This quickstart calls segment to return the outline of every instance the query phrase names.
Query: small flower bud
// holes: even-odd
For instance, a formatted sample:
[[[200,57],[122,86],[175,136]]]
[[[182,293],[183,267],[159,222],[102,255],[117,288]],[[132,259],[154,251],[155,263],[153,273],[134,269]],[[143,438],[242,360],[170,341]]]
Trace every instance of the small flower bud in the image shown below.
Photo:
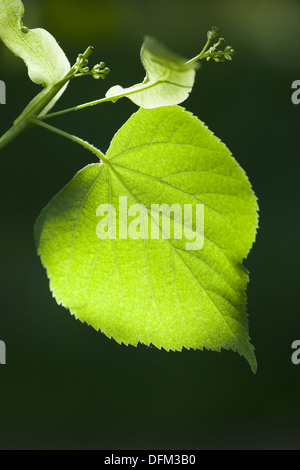
[[[220,29],[218,27],[214,26],[213,26],[211,30],[207,32],[207,39],[210,41],[216,37],[220,32]]]

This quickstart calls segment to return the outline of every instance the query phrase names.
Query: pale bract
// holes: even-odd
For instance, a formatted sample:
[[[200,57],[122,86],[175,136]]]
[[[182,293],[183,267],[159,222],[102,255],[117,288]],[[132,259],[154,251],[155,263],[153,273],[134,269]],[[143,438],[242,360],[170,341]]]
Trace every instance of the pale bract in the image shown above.
[[[23,3],[19,0],[0,0],[0,38],[10,50],[24,61],[28,69],[28,74],[30,78],[34,83],[43,85],[44,89],[28,106],[39,101],[47,92],[67,74],[70,69],[70,64],[64,52],[51,34],[47,31],[41,28],[31,29],[24,27],[21,20],[24,14],[24,8]],[[64,91],[65,86],[47,106],[42,113],[49,111]]]
[[[103,164],[95,163],[83,168],[43,210],[36,223],[35,234],[39,255],[50,279],[50,287],[58,303],[64,305],[78,318],[120,343],[136,345],[140,342],[169,350],[179,350],[183,348],[208,349],[219,351],[223,348],[237,351],[249,361],[252,371],[256,371],[256,359],[249,339],[245,292],[249,276],[241,264],[250,249],[255,238],[258,218],[256,198],[246,175],[224,144],[209,131],[202,122],[178,105],[147,110],[143,108],[130,117],[113,139]],[[195,209],[198,204],[204,205],[204,241],[198,250],[187,250],[186,239],[174,236],[175,217],[169,213],[170,236],[165,238],[162,218],[154,220],[161,237],[153,239],[149,236],[110,236],[99,238],[100,206],[115,206],[116,234],[120,233],[120,201],[126,201],[127,206],[139,205],[144,215],[139,220],[139,232],[145,234],[153,218],[149,210],[153,204],[157,209],[162,205],[190,206]],[[194,211],[192,226],[197,228]]]
[[[192,89],[195,78],[195,69],[199,66],[196,64],[187,64],[185,59],[169,51],[167,48],[151,37],[147,37],[142,45],[141,54],[141,60],[146,72],[146,76],[143,82],[128,88],[124,88],[118,85],[110,88],[106,94],[107,98],[112,97],[116,97],[115,102],[120,96],[125,96],[139,106],[147,109],[158,107],[178,104],[187,99]]]

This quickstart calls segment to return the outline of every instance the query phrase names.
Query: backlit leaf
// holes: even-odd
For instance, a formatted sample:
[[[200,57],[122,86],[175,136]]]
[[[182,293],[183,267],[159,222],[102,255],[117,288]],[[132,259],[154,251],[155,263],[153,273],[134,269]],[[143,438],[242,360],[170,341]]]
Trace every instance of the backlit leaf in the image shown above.
[[[186,100],[193,87],[195,76],[195,69],[198,64],[186,64],[186,59],[174,54],[153,38],[147,37],[144,42],[141,51],[141,59],[146,72],[146,76],[143,82],[134,86],[125,89],[118,85],[110,88],[106,94],[106,98],[118,95],[125,95],[132,101],[139,106],[145,108],[153,108],[163,106],[178,104]]]
[[[69,62],[63,51],[54,38],[49,32],[41,28],[29,29],[23,26],[21,19],[24,14],[24,8],[23,3],[19,0],[0,0],[0,38],[9,49],[16,55],[23,59],[28,69],[28,74],[31,80],[37,84],[42,84],[45,88],[38,97],[35,98],[35,102],[47,93],[51,86],[58,82],[66,75],[70,68]],[[48,105],[44,112],[48,111],[52,107],[64,90],[63,88]]]
[[[246,290],[248,275],[242,264],[254,241],[257,225],[257,202],[246,175],[224,144],[207,129],[202,122],[181,107],[171,106],[148,110],[141,109],[130,118],[114,137],[107,153],[108,162],[91,164],[81,170],[63,190],[51,201],[38,218],[35,232],[39,254],[50,278],[50,285],[57,302],[65,306],[78,318],[121,343],[136,345],[140,342],[169,350],[179,350],[183,348],[208,349],[219,351],[223,348],[237,351],[249,361],[252,371],[256,371],[256,359],[249,339],[246,309]],[[157,219],[155,211],[151,212],[152,204],[179,205],[184,212],[188,204],[193,210],[191,231],[204,243],[197,249],[186,249],[191,232],[179,239],[174,236],[175,225],[184,231],[186,221],[171,213]],[[139,228],[140,238],[119,238],[121,223],[119,203],[126,198],[128,208],[135,204],[142,204]],[[99,239],[100,204],[112,204],[116,211],[116,238]],[[196,206],[204,204],[204,231],[197,225]],[[159,231],[159,239],[151,239],[151,225]],[[171,224],[170,237],[166,236],[164,221]],[[136,218],[127,216],[126,230]]]

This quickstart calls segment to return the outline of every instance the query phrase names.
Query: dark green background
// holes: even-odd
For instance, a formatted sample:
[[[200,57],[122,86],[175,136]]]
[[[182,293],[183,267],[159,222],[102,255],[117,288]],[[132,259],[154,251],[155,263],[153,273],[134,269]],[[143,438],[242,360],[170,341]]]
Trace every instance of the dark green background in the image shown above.
[[[144,34],[154,35],[175,51],[189,57],[196,55],[204,44],[207,29],[215,24],[221,28],[227,42],[237,50],[233,62],[223,64],[205,63],[198,73],[194,89],[184,106],[198,116],[226,143],[249,176],[260,203],[260,227],[256,243],[245,264],[251,273],[248,295],[250,334],[257,353],[258,373],[253,375],[246,361],[233,352],[184,351],[180,353],[169,353],[146,347],[125,347],[75,320],[64,308],[57,306],[49,291],[47,277],[36,254],[33,237],[33,225],[39,212],[56,192],[81,168],[94,160],[92,154],[70,142],[39,128],[29,129],[1,153],[0,208],[1,212],[0,277],[0,338],[7,344],[7,365],[0,367],[0,448],[143,448],[154,449],[183,448],[300,448],[299,414],[300,367],[291,363],[291,343],[300,337],[299,304],[299,135],[300,107],[291,103],[291,83],[300,77],[300,2],[291,0],[153,1],[126,0],[118,1],[67,0],[25,1],[26,13],[23,23],[29,27],[44,26],[56,37],[72,62],[91,43],[97,49],[91,61],[104,60],[112,71],[105,81],[86,78],[73,81],[55,109],[59,109],[102,97],[110,86],[117,84],[128,86],[143,79],[143,70],[138,56]],[[124,99],[115,104],[109,103],[54,119],[52,123],[89,141],[105,151],[115,132],[137,108],[128,100]],[[0,45],[0,78],[7,84],[7,104],[0,106],[0,129],[3,133],[39,88],[28,80],[24,64]]]

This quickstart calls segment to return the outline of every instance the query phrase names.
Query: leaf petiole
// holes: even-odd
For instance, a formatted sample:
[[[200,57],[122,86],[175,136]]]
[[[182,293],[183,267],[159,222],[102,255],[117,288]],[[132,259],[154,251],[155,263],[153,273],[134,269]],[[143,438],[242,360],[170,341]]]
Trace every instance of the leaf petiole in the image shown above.
[[[32,124],[40,126],[48,130],[64,137],[80,145],[89,150],[93,153],[103,162],[108,163],[108,161],[104,154],[98,149],[92,145],[80,138],[74,135],[67,133],[67,132],[48,124],[43,122],[42,120],[33,117],[28,119],[29,124]]]

